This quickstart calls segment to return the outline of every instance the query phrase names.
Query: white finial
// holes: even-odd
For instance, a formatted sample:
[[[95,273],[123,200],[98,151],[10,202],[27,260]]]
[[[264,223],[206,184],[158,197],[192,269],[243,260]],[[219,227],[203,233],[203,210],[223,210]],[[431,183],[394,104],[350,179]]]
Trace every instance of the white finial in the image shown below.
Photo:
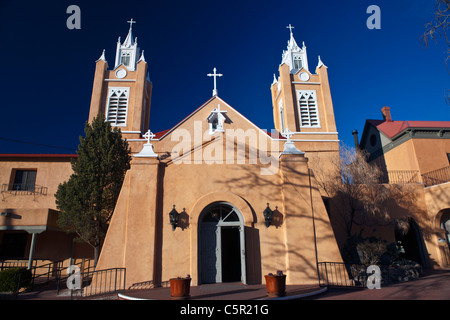
[[[223,75],[224,74],[220,74],[216,73],[216,68],[214,68],[213,71],[215,73],[211,74],[212,73],[207,74],[207,76],[212,77],[214,77],[214,83],[213,96],[217,96],[217,94],[216,79],[218,77],[222,77]]]
[[[102,60],[106,62],[105,53],[105,49],[103,49],[102,54],[98,60],[95,62],[99,62],[97,61]]]
[[[318,57],[318,64],[316,68],[319,68],[323,66],[326,68],[327,68],[322,61],[320,57],[320,54]]]
[[[140,62],[141,61],[146,62],[144,55],[144,50],[142,50],[141,56],[139,60],[137,61]]]

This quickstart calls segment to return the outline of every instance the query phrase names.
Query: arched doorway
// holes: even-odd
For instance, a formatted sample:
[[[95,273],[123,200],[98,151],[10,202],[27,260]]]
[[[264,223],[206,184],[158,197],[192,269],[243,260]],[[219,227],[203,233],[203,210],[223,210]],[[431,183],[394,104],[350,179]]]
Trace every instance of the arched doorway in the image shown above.
[[[440,228],[444,230],[445,232],[447,244],[450,246],[450,210],[446,210],[442,215],[440,221]]]
[[[397,229],[395,231],[395,237],[397,242],[401,242],[401,244],[405,252],[399,255],[406,259],[414,261],[418,263],[424,267],[426,267],[425,252],[424,246],[423,239],[420,229],[414,219],[410,218],[408,232],[404,233]]]
[[[241,213],[232,205],[226,202],[215,202],[204,209],[200,215],[199,220],[199,235],[198,239],[199,261],[198,267],[199,277],[199,283],[241,282],[245,284],[246,280],[245,245],[244,222]]]
[[[450,254],[449,250],[450,246],[450,209],[446,209],[442,214],[440,221],[440,228],[444,231],[445,235],[445,238],[439,238],[439,243],[440,241],[439,247],[441,251],[443,263],[446,266],[450,266]]]

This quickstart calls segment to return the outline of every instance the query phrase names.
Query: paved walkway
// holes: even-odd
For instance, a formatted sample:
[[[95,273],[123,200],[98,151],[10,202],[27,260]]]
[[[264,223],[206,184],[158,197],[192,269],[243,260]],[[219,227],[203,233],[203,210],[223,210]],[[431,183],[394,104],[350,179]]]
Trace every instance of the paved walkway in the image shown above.
[[[320,300],[450,300],[450,270],[443,270],[441,271],[434,271],[419,279],[411,281],[382,286],[381,289],[348,289],[322,288],[315,286],[288,285],[286,289],[287,293],[285,297],[276,298],[282,300],[297,299]],[[191,286],[191,295],[190,300],[265,300],[269,298],[266,292],[265,285],[244,285],[240,283],[226,283],[222,284],[216,284],[196,286]],[[128,299],[163,300],[171,300],[170,293],[170,288],[157,288],[145,290],[130,290],[122,293],[122,298],[128,297]],[[18,295],[17,300],[70,300],[70,294],[67,290],[58,295],[54,289],[22,293]],[[119,296],[116,294],[106,296],[93,298],[95,299],[112,300],[118,300]]]
[[[275,298],[268,297],[265,284],[261,285],[244,285],[241,283],[223,283],[219,284],[209,284],[197,286],[191,286],[189,300],[256,300],[275,299],[279,300],[300,299],[325,292],[327,288],[321,288],[315,285],[286,285],[286,293],[285,297]],[[141,299],[148,300],[172,300],[170,293],[170,287],[165,288],[159,288],[144,290],[133,290],[124,292],[119,295],[119,299],[132,300],[137,300]]]
[[[318,296],[312,297],[312,299],[323,300],[450,300],[450,270],[444,270],[440,271],[434,271],[416,280],[392,284],[384,286],[382,285],[380,289],[341,289],[329,288],[326,293]]]

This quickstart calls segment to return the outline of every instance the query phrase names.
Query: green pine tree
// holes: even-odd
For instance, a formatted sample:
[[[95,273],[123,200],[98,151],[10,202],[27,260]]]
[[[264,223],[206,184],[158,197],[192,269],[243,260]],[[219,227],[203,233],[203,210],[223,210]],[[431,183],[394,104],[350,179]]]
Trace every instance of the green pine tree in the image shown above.
[[[86,242],[94,248],[94,264],[96,265],[102,244],[119,195],[126,171],[130,168],[131,152],[126,141],[122,139],[122,133],[116,128],[112,129],[110,123],[105,121],[105,116],[101,114],[85,125],[85,137],[80,137],[80,144],[77,152],[78,157],[72,161],[73,172],[68,181],[60,184],[55,195],[57,207],[60,211],[57,223],[59,227],[70,233],[76,234],[76,239]]]

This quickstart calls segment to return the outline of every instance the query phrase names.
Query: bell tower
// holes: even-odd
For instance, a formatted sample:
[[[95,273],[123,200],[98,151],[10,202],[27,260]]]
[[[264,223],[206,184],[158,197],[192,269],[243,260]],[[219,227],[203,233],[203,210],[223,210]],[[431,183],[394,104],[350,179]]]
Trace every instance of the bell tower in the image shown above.
[[[319,56],[317,65],[313,74],[309,69],[308,58],[304,41],[301,47],[297,44],[292,31],[294,27],[290,25],[286,27],[290,30],[290,38],[287,44],[287,49],[283,51],[281,63],[278,69],[279,73],[278,77],[274,76],[271,89],[274,123],[275,129],[282,134],[291,131],[291,139],[297,148],[305,153],[305,157],[312,158],[326,156],[330,154],[338,154],[339,146],[338,133],[336,127],[327,69]]]
[[[89,122],[101,112],[105,115],[106,121],[110,122],[113,127],[119,127],[125,139],[139,139],[148,130],[150,114],[152,84],[149,78],[148,71],[148,65],[145,59],[143,49],[141,53],[137,43],[137,38],[133,38],[132,31],[133,24],[137,22],[131,18],[129,30],[124,42],[122,43],[119,36],[116,51],[115,64],[113,69],[109,71],[104,49],[100,58],[96,61],[96,65],[94,78],[89,117]]]

